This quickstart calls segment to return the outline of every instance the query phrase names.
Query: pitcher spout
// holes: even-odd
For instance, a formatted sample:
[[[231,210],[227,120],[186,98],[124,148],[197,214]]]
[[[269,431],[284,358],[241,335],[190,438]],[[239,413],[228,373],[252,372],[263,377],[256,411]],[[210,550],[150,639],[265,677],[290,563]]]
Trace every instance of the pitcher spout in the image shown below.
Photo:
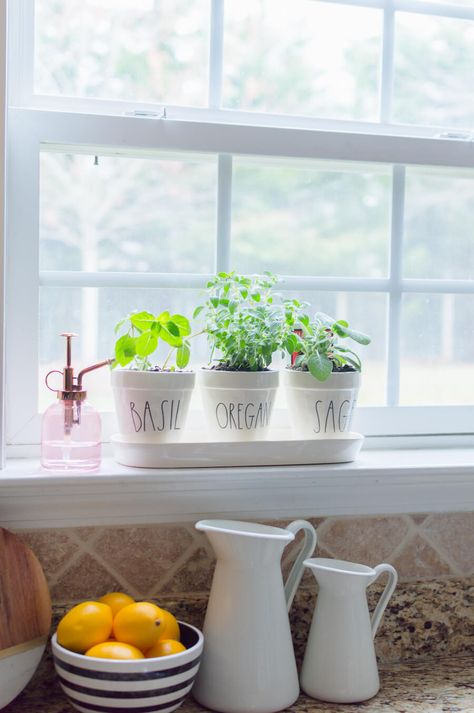
[[[230,562],[238,568],[240,562],[246,569],[254,567],[260,568],[266,564],[278,562],[286,545],[294,539],[294,534],[290,531],[275,527],[253,523],[248,523],[239,521],[203,520],[195,524],[196,529],[205,532],[212,546],[217,557],[220,562]]]
[[[344,587],[365,588],[373,582],[378,576],[376,570],[368,566],[360,564],[340,560],[325,558],[309,558],[304,561],[304,566],[311,570],[320,587],[333,587],[339,590]]]

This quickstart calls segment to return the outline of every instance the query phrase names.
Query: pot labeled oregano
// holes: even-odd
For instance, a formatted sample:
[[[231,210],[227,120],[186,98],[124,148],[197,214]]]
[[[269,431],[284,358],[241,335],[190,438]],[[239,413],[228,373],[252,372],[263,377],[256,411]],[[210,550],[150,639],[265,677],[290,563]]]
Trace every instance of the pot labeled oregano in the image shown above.
[[[273,291],[277,278],[269,273],[258,276],[248,276],[222,272],[207,283],[207,297],[205,304],[195,310],[195,316],[201,313],[210,348],[210,358],[208,367],[200,371],[199,376],[203,405],[207,423],[213,439],[236,441],[265,439],[268,435],[279,378],[278,372],[270,369],[274,354],[282,349],[283,335],[287,329],[283,316],[282,306]]]

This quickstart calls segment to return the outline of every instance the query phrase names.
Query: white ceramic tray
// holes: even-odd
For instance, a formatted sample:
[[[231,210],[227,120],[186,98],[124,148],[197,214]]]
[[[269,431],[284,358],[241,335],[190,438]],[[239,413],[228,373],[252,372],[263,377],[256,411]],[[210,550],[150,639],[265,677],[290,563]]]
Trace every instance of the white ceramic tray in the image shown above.
[[[334,438],[303,440],[293,439],[286,434],[283,438],[249,442],[218,442],[200,441],[157,444],[135,443],[127,442],[118,435],[112,436],[115,461],[126,466],[149,468],[188,468],[211,467],[233,467],[279,465],[325,464],[350,462],[356,459],[364,439],[362,435],[351,432],[340,438]]]

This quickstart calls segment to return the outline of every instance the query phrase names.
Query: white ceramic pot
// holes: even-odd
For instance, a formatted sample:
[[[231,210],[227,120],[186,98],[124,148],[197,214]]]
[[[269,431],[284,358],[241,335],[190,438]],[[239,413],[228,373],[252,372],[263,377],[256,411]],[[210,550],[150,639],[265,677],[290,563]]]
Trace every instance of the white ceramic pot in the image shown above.
[[[308,372],[286,369],[281,372],[286,394],[288,410],[291,424],[298,437],[306,439],[315,438],[339,438],[350,432],[353,413],[357,402],[357,398],[360,385],[360,372],[333,372],[326,381],[321,382],[316,379]]]
[[[210,434],[213,440],[226,441],[264,440],[268,435],[275,398],[279,382],[279,371],[244,372],[204,369],[199,372],[198,380],[201,390],[204,413]]]
[[[112,385],[120,435],[128,442],[141,443],[154,443],[175,442],[181,440],[185,426],[195,379],[195,372],[164,372],[138,371],[123,369],[112,372]]]
[[[24,688],[32,677],[40,661],[46,645],[46,636],[43,641],[39,639],[35,642],[29,642],[12,647],[1,651],[0,662],[0,709],[2,709],[16,697]]]

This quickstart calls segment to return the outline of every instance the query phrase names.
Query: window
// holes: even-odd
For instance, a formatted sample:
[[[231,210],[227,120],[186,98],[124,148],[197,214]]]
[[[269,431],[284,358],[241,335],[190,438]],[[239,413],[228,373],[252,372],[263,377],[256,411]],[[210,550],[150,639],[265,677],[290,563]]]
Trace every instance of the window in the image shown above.
[[[270,269],[281,275],[281,290],[307,299],[313,307],[347,319],[374,339],[363,353],[364,383],[361,393],[360,426],[367,435],[473,432],[474,379],[469,377],[473,358],[474,262],[472,234],[474,194],[474,8],[471,0],[432,2],[424,0],[197,0],[191,3],[181,0],[17,0],[9,9],[10,110],[9,119],[7,322],[7,442],[16,445],[39,441],[39,414],[49,401],[43,382],[46,371],[63,366],[63,346],[57,334],[65,329],[80,332],[75,360],[83,366],[110,355],[115,321],[132,308],[159,309],[162,304],[190,314],[209,275],[216,270],[255,272]],[[108,413],[112,401],[104,375],[97,372],[89,378],[94,402]],[[194,362],[205,361],[205,341],[195,344]]]

